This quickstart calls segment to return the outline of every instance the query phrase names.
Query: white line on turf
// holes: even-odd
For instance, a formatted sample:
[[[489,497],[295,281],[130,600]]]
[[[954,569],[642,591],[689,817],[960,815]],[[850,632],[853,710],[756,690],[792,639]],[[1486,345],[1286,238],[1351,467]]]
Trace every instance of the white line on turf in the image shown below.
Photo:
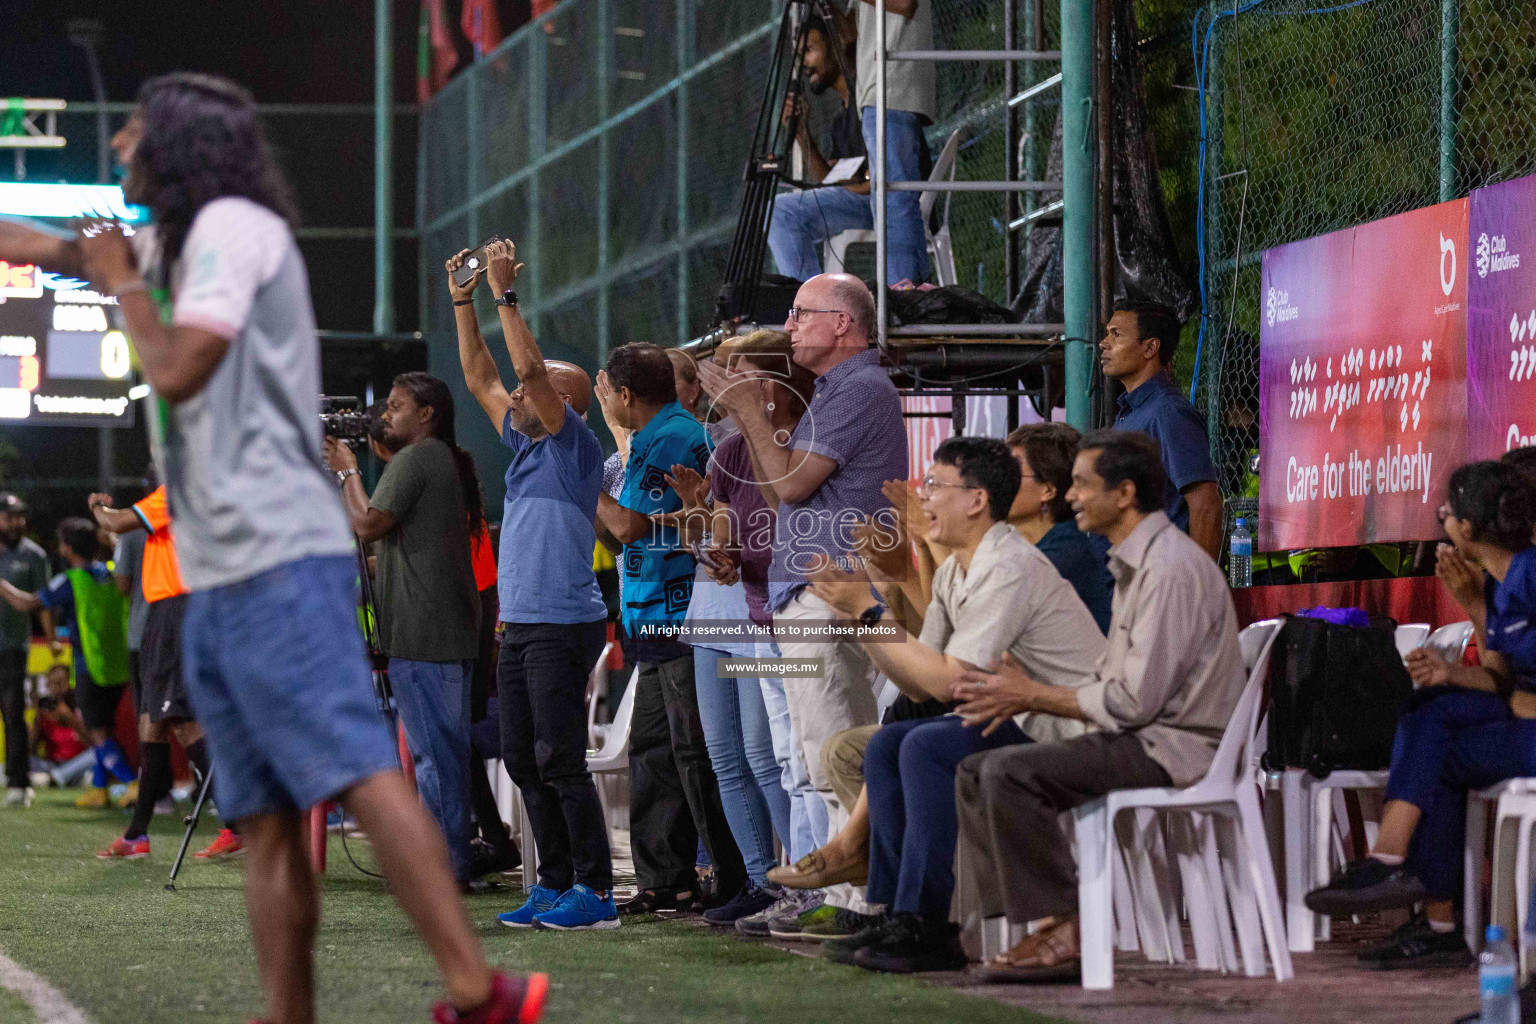
[[[0,952],[0,987],[19,994],[32,1008],[37,1017],[37,1024],[90,1024],[89,1019],[82,1011],[67,1000],[60,992],[38,976],[28,971]]]

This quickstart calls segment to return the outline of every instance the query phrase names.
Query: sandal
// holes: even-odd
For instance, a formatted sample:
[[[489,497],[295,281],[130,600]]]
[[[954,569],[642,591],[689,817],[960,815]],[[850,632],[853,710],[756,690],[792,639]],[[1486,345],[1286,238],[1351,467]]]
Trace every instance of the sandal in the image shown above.
[[[622,914],[652,914],[687,910],[696,896],[696,890],[689,888],[678,890],[664,890],[648,889],[640,890],[633,898],[618,904],[617,910]]]
[[[997,983],[1020,983],[1076,980],[1081,974],[1081,957],[1075,940],[1076,922],[1068,921],[1048,928],[1027,937],[1011,949],[992,958],[975,971],[978,981]]]
[[[819,889],[841,883],[865,884],[869,872],[867,859],[839,857],[833,847],[827,846],[813,851],[789,867],[777,867],[768,871],[767,880],[772,883],[795,889]]]

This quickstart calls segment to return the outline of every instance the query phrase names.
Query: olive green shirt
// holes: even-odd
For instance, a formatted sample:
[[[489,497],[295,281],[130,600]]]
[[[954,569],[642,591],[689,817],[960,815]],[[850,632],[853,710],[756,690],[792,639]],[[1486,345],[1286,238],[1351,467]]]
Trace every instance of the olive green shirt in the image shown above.
[[[385,653],[394,658],[432,662],[472,661],[477,655],[480,602],[474,579],[466,510],[453,452],[442,440],[427,438],[406,446],[389,462],[370,501],[370,507],[392,514],[398,524],[379,541],[377,566],[380,640]]]
[[[42,590],[49,582],[50,574],[47,557],[43,549],[30,539],[23,537],[16,546],[10,547],[0,541],[0,577],[25,593],[34,594]],[[31,646],[31,617],[0,601],[0,651],[27,651]]]

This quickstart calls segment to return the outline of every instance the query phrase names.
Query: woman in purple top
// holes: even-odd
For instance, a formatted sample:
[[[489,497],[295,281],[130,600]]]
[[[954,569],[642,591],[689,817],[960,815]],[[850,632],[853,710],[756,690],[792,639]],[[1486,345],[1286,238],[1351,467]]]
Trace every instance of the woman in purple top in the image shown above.
[[[706,741],[733,834],[747,864],[752,885],[727,905],[704,915],[711,924],[726,926],[776,906],[779,894],[766,889],[766,871],[773,866],[773,834],[776,830],[792,854],[802,846],[808,854],[819,840],[807,802],[817,802],[806,773],[795,758],[781,679],[717,679],[717,662],[725,653],[696,645],[697,688]],[[775,515],[760,493],[744,437],[734,433],[722,441],[711,459],[709,479],[678,479],[685,506],[701,507],[705,491],[713,495],[713,514],[709,518],[715,567],[709,574],[719,583],[742,581],[750,622],[771,630],[772,616],[766,609]],[[815,379],[792,362],[788,336],[776,331],[760,331],[728,343],[719,354],[738,372],[755,371],[738,386],[757,390],[787,440],[802,415]],[[757,656],[773,656],[777,651],[769,640],[759,645]],[[679,515],[686,533],[690,533],[687,512]],[[691,522],[701,525],[706,520],[694,512]]]

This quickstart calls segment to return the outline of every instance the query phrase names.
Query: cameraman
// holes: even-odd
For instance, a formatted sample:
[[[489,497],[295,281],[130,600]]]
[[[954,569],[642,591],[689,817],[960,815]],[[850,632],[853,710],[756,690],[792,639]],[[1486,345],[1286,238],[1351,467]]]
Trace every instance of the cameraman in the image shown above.
[[[388,656],[391,685],[411,749],[418,760],[416,779],[421,796],[446,836],[455,872],[461,886],[470,880],[469,780],[470,666],[477,654],[480,607],[471,560],[470,537],[484,525],[483,499],[471,456],[456,445],[453,400],[445,382],[422,372],[408,372],[395,378],[382,416],[385,446],[397,451],[387,463],[371,501],[363,487],[354,451],[336,437],[325,438],[326,459],[341,483],[343,500],[353,531],[365,542],[378,541],[379,634],[382,650]]]

